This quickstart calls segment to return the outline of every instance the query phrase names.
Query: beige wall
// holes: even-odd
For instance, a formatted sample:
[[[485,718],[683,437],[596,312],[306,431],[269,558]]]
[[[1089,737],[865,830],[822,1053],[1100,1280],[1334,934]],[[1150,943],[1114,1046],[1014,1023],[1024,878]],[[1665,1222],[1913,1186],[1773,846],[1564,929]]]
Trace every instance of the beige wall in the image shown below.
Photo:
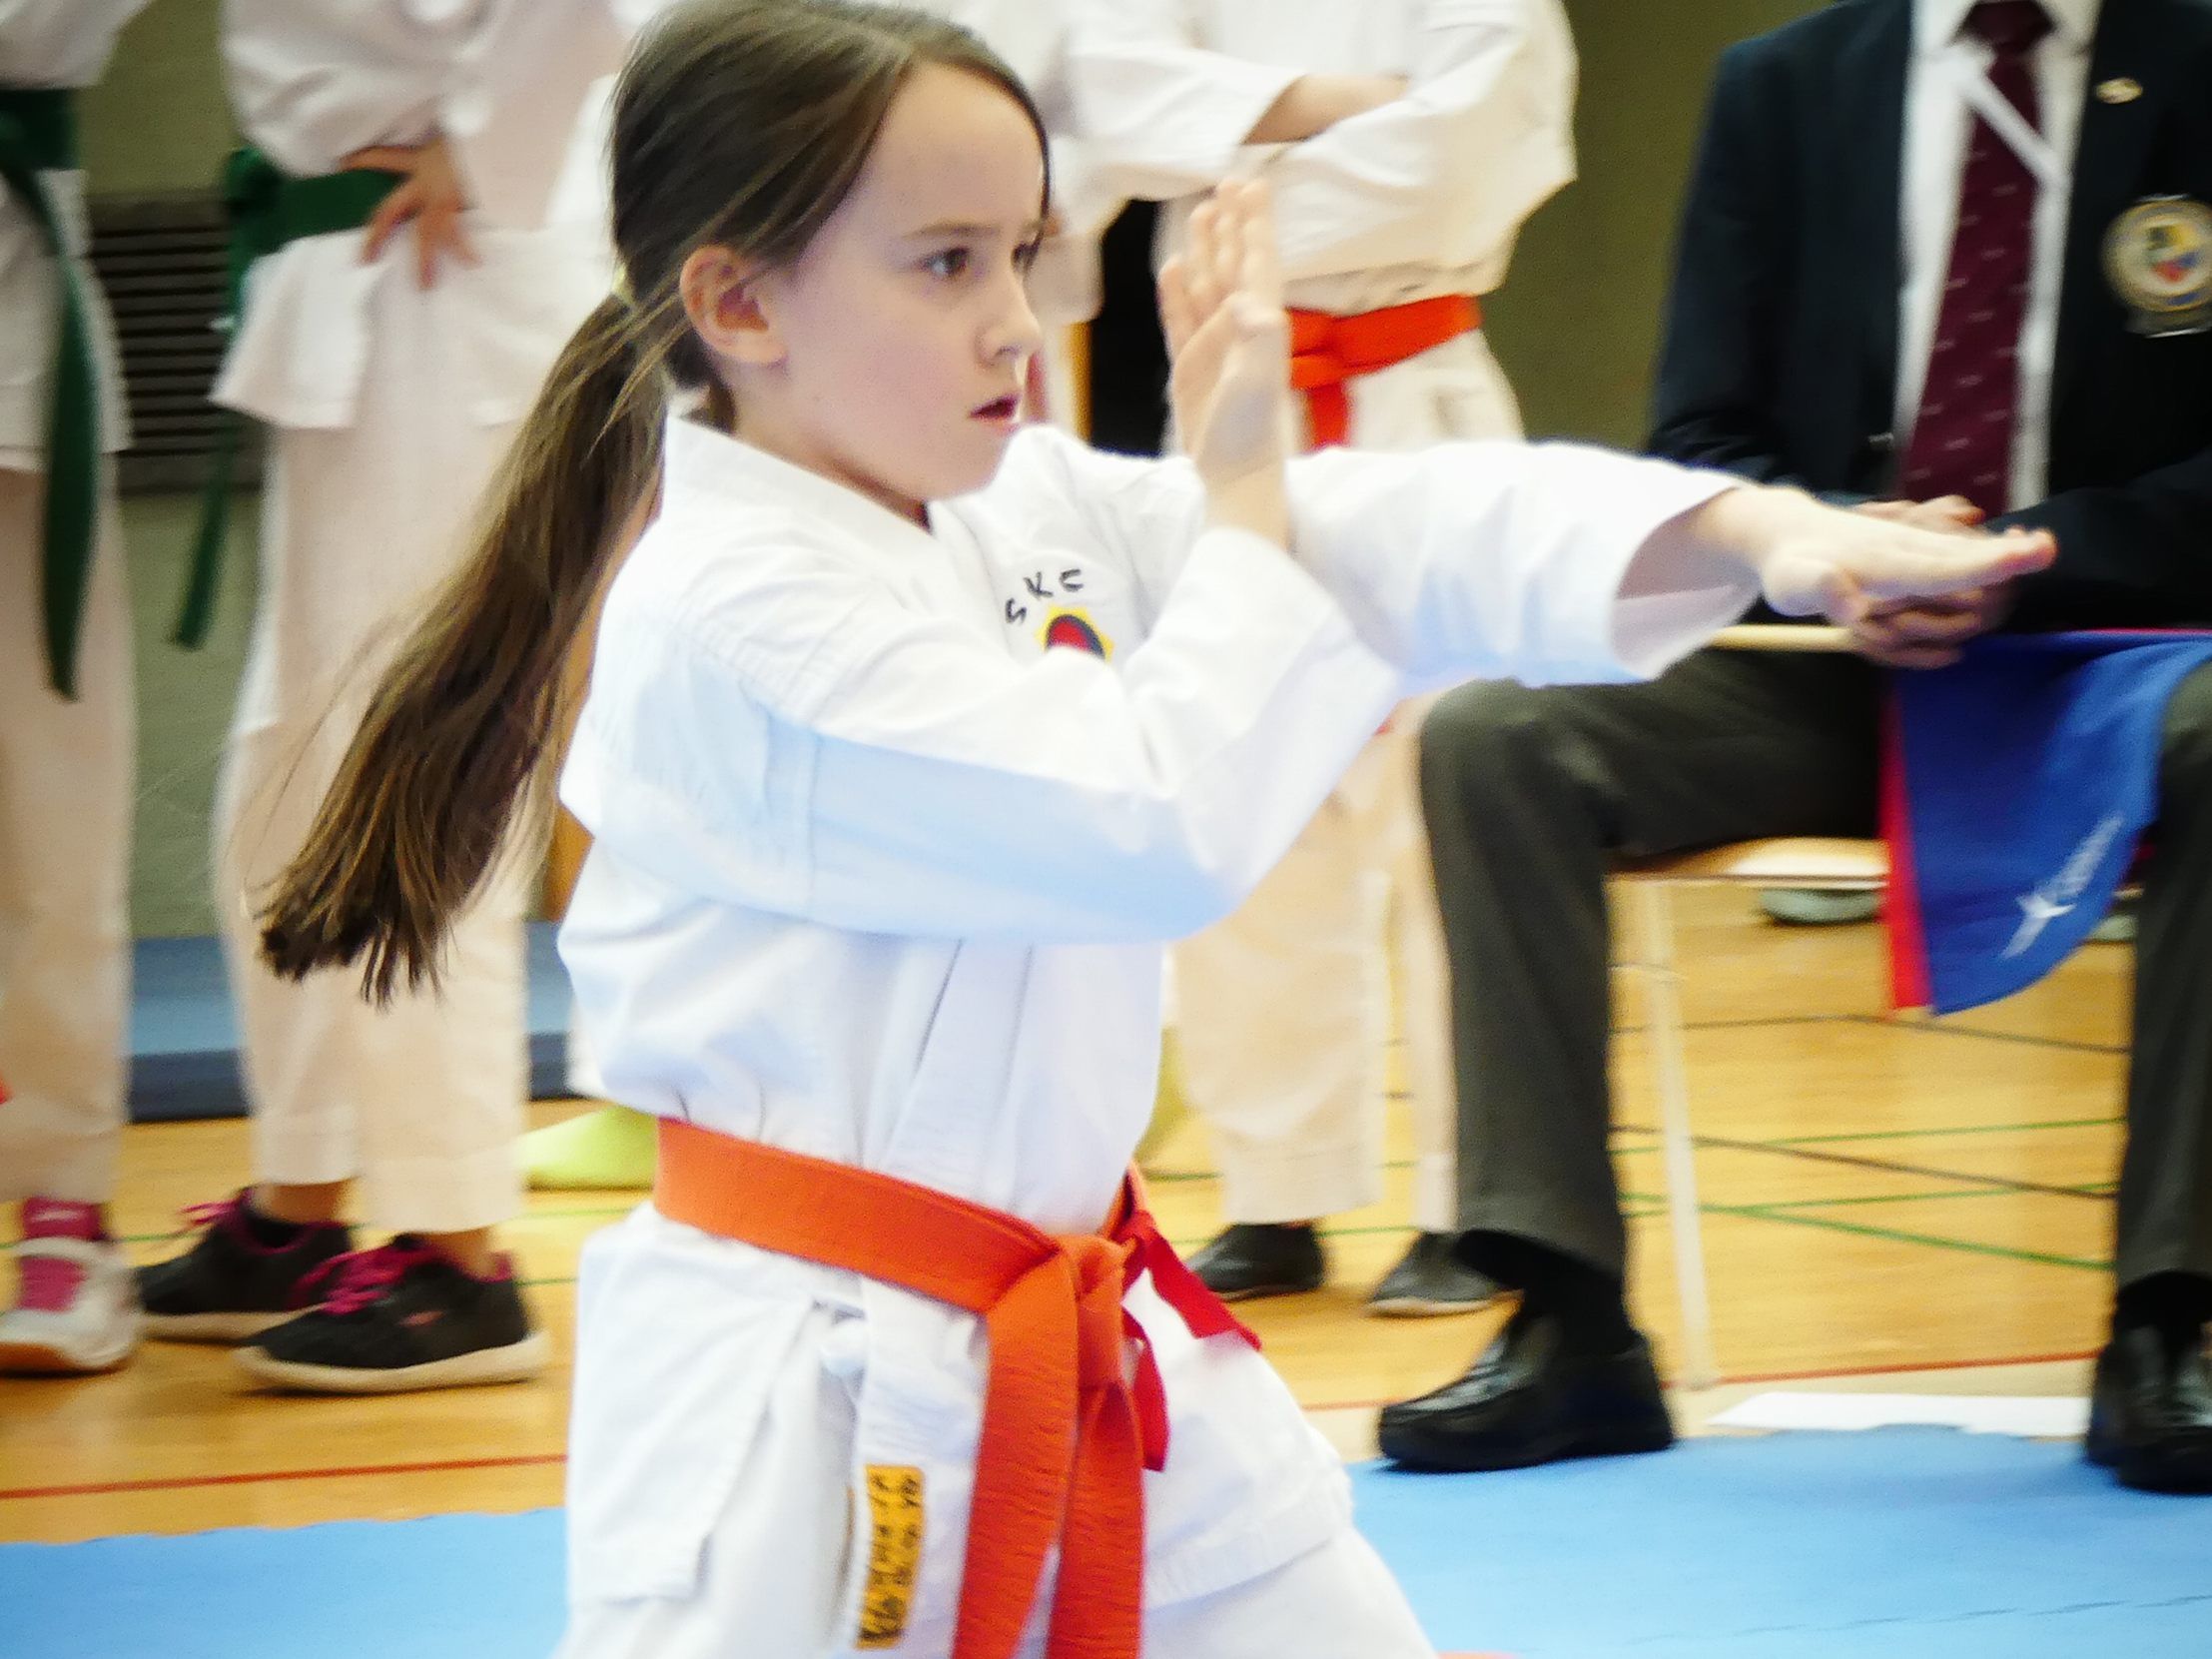
[[[1491,338],[1521,397],[1531,432],[1633,444],[1640,438],[1678,200],[1714,59],[1725,44],[1813,9],[1812,0],[1567,0],[1584,64],[1578,135],[1582,179],[1542,212],[1527,232],[1510,281],[1490,307]],[[134,892],[140,933],[212,932],[206,877],[207,824],[214,774],[251,610],[251,499],[236,503],[237,541],[217,636],[205,652],[187,656],[166,643],[192,523],[192,502],[140,498],[126,504],[140,640],[143,775]],[[157,0],[130,28],[106,83],[87,99],[87,153],[96,188],[125,194],[203,188],[232,140],[219,89],[214,42],[218,0]]]
[[[84,127],[86,162],[97,190],[128,194],[200,189],[210,185],[233,138],[230,117],[221,93],[216,41],[219,0],[155,0],[126,30],[103,83],[86,96]]]
[[[1566,0],[1583,66],[1576,128],[1581,177],[1530,223],[1508,283],[1489,309],[1492,343],[1520,395],[1529,431],[1634,445],[1643,437],[1649,384],[1679,204],[1715,60],[1727,45],[1817,9],[1816,0]]]

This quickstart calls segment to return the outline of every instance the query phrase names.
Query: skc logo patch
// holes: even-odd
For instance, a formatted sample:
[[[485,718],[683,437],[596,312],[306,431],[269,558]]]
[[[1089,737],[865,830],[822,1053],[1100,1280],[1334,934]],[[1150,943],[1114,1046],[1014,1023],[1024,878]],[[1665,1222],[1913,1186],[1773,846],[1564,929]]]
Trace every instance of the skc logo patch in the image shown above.
[[[1044,648],[1071,647],[1105,659],[1111,656],[1114,642],[1102,629],[1087,606],[1091,585],[1090,573],[1080,564],[1061,568],[1035,569],[1020,575],[1020,591],[1004,600],[1004,620],[1010,629],[1032,634]]]
[[[1079,609],[1053,611],[1048,617],[1041,634],[1041,641],[1047,648],[1068,647],[1085,651],[1102,658],[1111,658],[1112,642],[1102,634],[1086,612]]]

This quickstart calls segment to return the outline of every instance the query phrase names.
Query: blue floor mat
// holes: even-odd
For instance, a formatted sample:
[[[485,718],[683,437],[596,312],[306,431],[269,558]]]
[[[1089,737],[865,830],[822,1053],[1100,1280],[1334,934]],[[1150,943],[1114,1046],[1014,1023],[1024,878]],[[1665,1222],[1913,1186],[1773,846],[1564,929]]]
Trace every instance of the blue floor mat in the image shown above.
[[[237,1024],[219,943],[213,936],[139,939],[134,953],[129,1102],[132,1120],[141,1123],[240,1117],[245,1114],[238,1050]],[[532,1098],[566,1096],[566,1030],[570,1015],[568,983],[555,946],[555,924],[527,924],[527,1035]]]
[[[2081,1462],[2076,1448],[1924,1428],[1690,1441],[1672,1453],[1485,1476],[1413,1476],[1370,1465],[1353,1471],[1361,1526],[1396,1570],[1438,1646],[1546,1659],[2071,1659],[2113,1653],[2212,1654],[2212,1501],[2127,1493]],[[557,1511],[41,1545],[0,1545],[0,1625],[8,1654],[69,1659],[544,1659],[560,1633],[561,1529]]]
[[[1799,1659],[1878,1654],[1894,1659],[2070,1659],[2117,1652],[2212,1654],[2212,1500],[2129,1493],[2082,1459],[2078,1447],[1935,1429],[1894,1428],[1860,1433],[1796,1433],[1687,1441],[1670,1453],[1477,1476],[1418,1476],[1371,1465],[1357,1473],[1360,1524],[1401,1578],[1430,1635],[1445,1649],[1493,1650],[1532,1659]]]
[[[394,1522],[355,1521],[286,1529],[244,1528],[173,1537],[119,1536],[75,1545],[0,1545],[0,1656],[19,1659],[547,1659],[560,1635],[563,1619],[562,1512],[544,1510],[509,1516],[458,1515]]]

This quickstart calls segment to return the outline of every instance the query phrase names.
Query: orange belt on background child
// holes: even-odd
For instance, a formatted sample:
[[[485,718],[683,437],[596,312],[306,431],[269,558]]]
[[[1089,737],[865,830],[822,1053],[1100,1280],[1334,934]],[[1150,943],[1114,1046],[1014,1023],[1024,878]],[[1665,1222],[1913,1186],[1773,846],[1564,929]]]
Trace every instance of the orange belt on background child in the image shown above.
[[[1148,1269],[1156,1291],[1199,1337],[1233,1332],[1257,1348],[1258,1342],[1176,1256],[1143,1207],[1132,1175],[1101,1233],[1057,1239],[1012,1216],[903,1180],[662,1119],[654,1207],[665,1217],[706,1232],[890,1283],[981,1316],[989,1335],[990,1359],[953,1659],[1008,1659],[1022,1638],[1049,1550],[1058,1542],[1062,1557],[1047,1646],[1048,1659],[1136,1659],[1140,1644],[1143,1564],[1141,1470],[1162,1468],[1169,1438],[1164,1393],[1149,1345],[1121,1302],[1127,1286]]]
[[[1348,381],[1394,366],[1482,326],[1480,302],[1472,296],[1447,295],[1353,315],[1291,310],[1291,385],[1305,396],[1313,446],[1319,448],[1344,443],[1349,432]]]

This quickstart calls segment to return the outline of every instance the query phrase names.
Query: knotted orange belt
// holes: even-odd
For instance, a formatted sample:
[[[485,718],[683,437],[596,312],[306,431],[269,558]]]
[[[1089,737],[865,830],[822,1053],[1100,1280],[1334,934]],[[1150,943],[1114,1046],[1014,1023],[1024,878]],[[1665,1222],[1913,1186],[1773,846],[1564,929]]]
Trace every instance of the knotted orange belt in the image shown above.
[[[1482,326],[1480,302],[1472,296],[1447,295],[1354,315],[1291,310],[1291,386],[1305,396],[1313,444],[1316,449],[1345,442],[1349,428],[1347,382],[1405,361]]]
[[[887,1282],[982,1316],[989,1335],[990,1359],[953,1659],[1008,1659],[1023,1634],[1049,1550],[1057,1540],[1062,1558],[1047,1647],[1048,1659],[1135,1659],[1139,1649],[1143,1560],[1141,1470],[1163,1468],[1169,1433],[1156,1361],[1121,1296],[1141,1272],[1199,1337],[1231,1332],[1259,1344],[1178,1258],[1143,1206],[1132,1175],[1102,1233],[1055,1239],[1020,1219],[913,1183],[662,1120],[654,1206],[663,1216],[707,1232]]]

